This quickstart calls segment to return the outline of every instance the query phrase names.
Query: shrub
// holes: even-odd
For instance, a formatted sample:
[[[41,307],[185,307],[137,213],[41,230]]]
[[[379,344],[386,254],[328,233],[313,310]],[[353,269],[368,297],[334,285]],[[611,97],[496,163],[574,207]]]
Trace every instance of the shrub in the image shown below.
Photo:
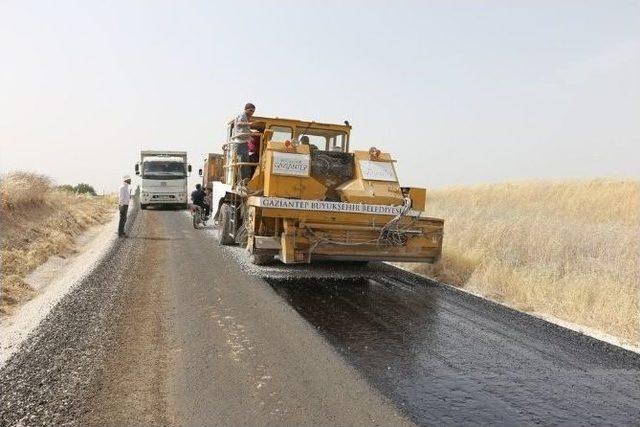
[[[77,184],[74,188],[75,192],[79,194],[87,194],[92,196],[96,196],[97,194],[95,190],[91,185],[84,183],[79,183],[81,184]]]
[[[61,185],[55,188],[60,191],[64,191],[68,192],[75,193],[76,190],[75,189],[72,185],[66,184],[65,185]]]

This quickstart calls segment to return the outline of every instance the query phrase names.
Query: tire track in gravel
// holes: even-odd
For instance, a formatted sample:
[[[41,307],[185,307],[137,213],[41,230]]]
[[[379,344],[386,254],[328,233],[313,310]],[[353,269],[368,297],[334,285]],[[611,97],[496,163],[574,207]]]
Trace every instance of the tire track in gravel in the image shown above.
[[[147,265],[126,266],[130,273],[129,280],[132,285],[122,314],[114,326],[116,338],[105,362],[105,368],[102,375],[95,384],[95,393],[88,404],[89,408],[85,417],[80,421],[80,425],[99,426],[153,425],[166,425],[173,424],[173,416],[168,403],[166,381],[168,373],[166,352],[168,335],[166,289],[169,285],[165,268],[168,242],[161,237],[167,232],[160,222],[149,221],[142,224],[139,230],[133,238],[140,249],[135,260],[147,260]],[[153,260],[153,264],[149,266],[148,260]]]

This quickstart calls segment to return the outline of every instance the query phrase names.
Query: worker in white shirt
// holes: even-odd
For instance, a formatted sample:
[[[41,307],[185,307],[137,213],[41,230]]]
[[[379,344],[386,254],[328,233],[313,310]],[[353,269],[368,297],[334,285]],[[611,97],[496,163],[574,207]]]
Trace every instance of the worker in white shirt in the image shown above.
[[[131,196],[129,188],[130,182],[131,184],[131,179],[129,175],[125,175],[123,178],[123,183],[119,191],[119,218],[118,237],[128,237],[125,232],[125,226],[127,218],[128,207],[130,200]]]

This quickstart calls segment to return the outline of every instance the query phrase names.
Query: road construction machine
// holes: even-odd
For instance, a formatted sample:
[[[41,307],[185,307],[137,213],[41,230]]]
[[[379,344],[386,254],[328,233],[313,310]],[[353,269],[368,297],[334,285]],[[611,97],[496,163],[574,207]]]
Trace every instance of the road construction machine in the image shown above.
[[[200,176],[202,177],[202,188],[212,188],[213,183],[216,179],[216,170],[222,170],[223,166],[223,156],[218,154],[213,153],[209,153],[206,159],[205,157],[203,168],[198,171]]]
[[[444,220],[426,216],[426,188],[401,187],[398,181],[395,163],[390,154],[374,147],[366,151],[349,151],[351,127],[348,122],[333,124],[290,119],[253,116],[251,120],[251,132],[234,130],[234,121],[229,122],[222,154],[209,154],[206,167],[208,179],[211,184],[220,244],[225,245],[239,244],[247,250],[254,264],[266,264],[277,258],[284,263],[309,263],[315,260],[436,262],[441,255]],[[246,154],[248,144],[257,152],[250,161]]]

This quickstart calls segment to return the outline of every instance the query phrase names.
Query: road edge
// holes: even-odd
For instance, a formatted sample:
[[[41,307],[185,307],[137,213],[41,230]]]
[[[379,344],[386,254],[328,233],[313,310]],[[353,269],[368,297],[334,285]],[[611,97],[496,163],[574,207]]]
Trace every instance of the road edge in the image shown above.
[[[396,268],[408,274],[446,288],[452,291],[472,296],[493,304],[500,306],[509,310],[547,323],[561,329],[566,330],[594,341],[621,349],[635,354],[640,356],[640,345],[636,346],[622,342],[619,338],[582,325],[577,324],[543,313],[523,311],[514,306],[504,302],[493,299],[479,293],[430,278],[417,273],[397,265],[386,263],[392,267]]]

